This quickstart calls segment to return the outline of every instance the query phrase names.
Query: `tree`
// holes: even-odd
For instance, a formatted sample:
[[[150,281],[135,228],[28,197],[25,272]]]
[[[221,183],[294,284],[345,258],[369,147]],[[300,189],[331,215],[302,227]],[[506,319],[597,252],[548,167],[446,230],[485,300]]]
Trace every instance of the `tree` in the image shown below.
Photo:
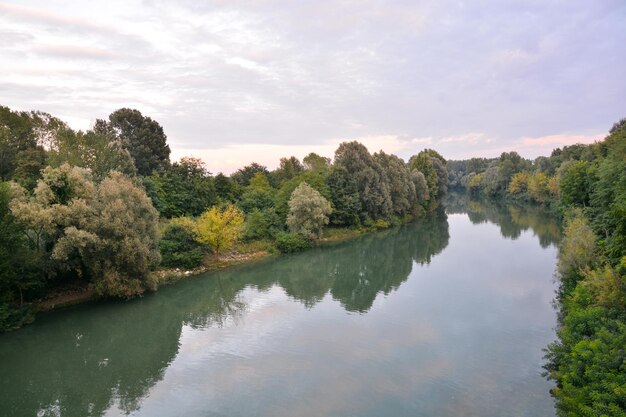
[[[28,312],[22,309],[24,298],[24,292],[42,284],[42,277],[38,255],[31,247],[25,236],[22,226],[18,224],[10,210],[9,205],[11,198],[11,191],[8,183],[0,181],[0,331],[14,329],[30,318]]]
[[[590,163],[583,161],[566,161],[560,166],[558,171],[559,183],[559,189],[562,202],[567,205],[580,205],[585,206],[589,205],[591,178]]]
[[[328,176],[327,183],[330,189],[332,203],[334,208],[330,218],[331,222],[336,225],[351,226],[357,226],[360,222],[359,214],[363,211],[356,181],[354,177],[350,175],[345,167],[340,164],[335,164],[331,169],[330,175]]]
[[[11,210],[16,219],[26,228],[34,247],[52,263],[47,272],[51,274],[57,272],[85,280],[100,294],[126,298],[140,294],[145,290],[155,288],[155,282],[150,272],[161,262],[158,247],[158,215],[144,191],[121,173],[112,172],[100,184],[94,184],[87,170],[65,164],[58,168],[47,167],[31,198],[24,192],[11,203]]]
[[[271,186],[266,175],[261,171],[255,173],[246,186],[240,200],[239,205],[246,213],[251,213],[254,209],[261,210],[269,209],[273,206],[274,190]]]
[[[316,171],[320,171],[327,170],[330,166],[331,161],[330,158],[324,157],[312,152],[303,158],[303,165],[306,170]]]
[[[340,164],[344,166],[350,176],[355,179],[361,202],[364,212],[360,214],[364,221],[368,217],[373,219],[390,217],[392,210],[392,202],[386,177],[381,166],[374,159],[365,146],[355,141],[341,143],[335,153],[335,164]]]
[[[160,172],[155,171],[152,175],[143,179],[146,188],[155,206],[161,215],[168,218],[184,216],[198,216],[208,207],[216,203],[216,194],[213,180],[201,159],[190,157],[183,157],[179,162],[175,162],[172,166]]]
[[[108,123],[102,120],[98,120],[94,128],[98,133],[109,134],[113,133],[121,142],[123,147],[129,151],[139,174],[144,176],[149,175],[155,170],[166,168],[169,164],[170,149],[167,143],[167,138],[160,124],[149,117],[143,115],[137,110],[126,108],[122,108],[110,114]]]
[[[389,155],[381,151],[373,155],[374,159],[379,163],[383,170],[389,190],[391,201],[393,214],[400,216],[404,216],[410,213],[417,201],[415,186],[412,180],[411,174],[405,163],[401,159],[394,155]]]
[[[321,194],[303,181],[294,191],[289,202],[289,214],[287,218],[287,224],[291,232],[299,234],[310,239],[319,239],[323,226],[329,223],[328,215],[332,212],[331,204]]]
[[[266,167],[254,162],[242,168],[237,171],[231,175],[231,179],[241,186],[243,187],[248,186],[251,180],[256,174],[260,173],[266,176],[270,173],[269,172]]]
[[[274,171],[274,175],[275,175],[279,183],[289,180],[295,177],[304,171],[304,167],[300,161],[296,157],[292,156],[289,158],[280,158],[280,166]]]
[[[242,212],[233,205],[230,204],[222,210],[215,206],[203,213],[196,221],[197,241],[202,244],[207,246],[219,257],[221,251],[229,249],[240,238],[243,231],[244,216]]]
[[[166,224],[161,234],[160,245],[160,251],[162,258],[162,265],[166,267],[171,267],[194,268],[200,265],[203,257],[203,252],[202,247],[196,240],[196,229],[195,222],[191,219],[186,217],[174,218]]]
[[[87,168],[97,182],[102,180],[112,171],[120,172],[130,177],[135,176],[137,172],[131,156],[128,150],[124,149],[121,141],[110,133],[105,134],[91,130],[86,132],[80,131],[76,132],[68,128],[61,129],[49,138],[50,148],[47,157],[48,165],[58,167],[66,163],[73,166]]]

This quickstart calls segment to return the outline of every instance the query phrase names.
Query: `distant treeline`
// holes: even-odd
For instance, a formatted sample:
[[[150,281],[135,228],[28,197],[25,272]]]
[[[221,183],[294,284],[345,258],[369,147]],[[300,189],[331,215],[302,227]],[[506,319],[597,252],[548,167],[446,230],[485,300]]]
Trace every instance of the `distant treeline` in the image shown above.
[[[506,153],[495,159],[476,158],[464,161],[448,161],[447,166],[451,187],[467,190],[471,194],[503,198],[527,200],[549,206],[565,218],[565,229],[559,252],[558,271],[560,286],[558,297],[561,309],[557,341],[548,347],[546,374],[557,383],[552,392],[557,401],[558,416],[626,416],[626,118],[612,126],[609,134],[604,140],[588,145],[577,144],[554,150],[550,157],[540,157],[532,161],[523,159],[516,152]]]
[[[153,270],[160,268],[194,268],[207,261],[207,257],[218,257],[238,244],[264,250],[297,251],[314,245],[326,228],[379,229],[406,222],[438,207],[447,190],[448,176],[445,159],[435,151],[426,149],[411,157],[408,162],[382,151],[372,154],[359,142],[344,142],[337,148],[333,159],[311,153],[301,161],[293,156],[281,158],[279,167],[272,171],[257,163],[243,167],[230,176],[210,173],[201,160],[190,156],[172,163],[166,135],[158,122],[132,109],[117,110],[87,131],[76,131],[57,118],[43,112],[21,112],[0,106],[0,315],[0,329],[11,329],[32,318],[28,306],[29,302],[58,290],[74,286],[91,288],[101,295],[128,298],[158,286]]]

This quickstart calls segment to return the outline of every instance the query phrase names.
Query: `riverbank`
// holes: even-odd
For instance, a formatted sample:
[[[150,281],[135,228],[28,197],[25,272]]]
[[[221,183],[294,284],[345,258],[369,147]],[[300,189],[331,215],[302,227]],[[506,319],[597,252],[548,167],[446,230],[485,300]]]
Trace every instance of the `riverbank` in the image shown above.
[[[171,285],[183,279],[230,267],[253,263],[274,256],[282,255],[271,241],[254,241],[239,244],[230,252],[224,254],[218,259],[211,255],[207,255],[202,265],[196,268],[190,269],[177,268],[171,269],[160,269],[154,272],[157,279],[157,289],[162,286]],[[31,303],[30,306],[36,314],[48,312],[92,301],[100,300],[101,298],[95,291],[87,286],[73,287],[62,289]],[[335,243],[352,239],[368,233],[376,232],[389,227],[376,227],[352,229],[346,228],[331,228],[325,229],[321,238],[317,246]]]

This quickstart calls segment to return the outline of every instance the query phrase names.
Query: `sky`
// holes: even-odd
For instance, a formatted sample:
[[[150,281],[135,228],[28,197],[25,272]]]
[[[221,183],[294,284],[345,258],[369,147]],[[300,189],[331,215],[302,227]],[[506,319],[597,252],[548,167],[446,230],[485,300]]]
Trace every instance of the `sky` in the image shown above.
[[[589,143],[603,138],[614,123],[626,116],[626,2],[622,0],[561,0],[388,1],[172,0],[77,1],[35,0],[0,2],[0,104],[18,110],[42,110],[62,119],[75,129],[86,129],[119,108],[133,107],[162,124],[175,160],[188,155],[202,157],[210,171],[229,173],[253,161],[275,168],[280,157],[294,155],[301,158],[312,151],[330,157],[341,141],[359,140],[372,152],[382,150],[407,158],[425,148],[435,149],[448,159],[493,156],[512,149],[529,158],[549,154],[553,148],[574,143]]]

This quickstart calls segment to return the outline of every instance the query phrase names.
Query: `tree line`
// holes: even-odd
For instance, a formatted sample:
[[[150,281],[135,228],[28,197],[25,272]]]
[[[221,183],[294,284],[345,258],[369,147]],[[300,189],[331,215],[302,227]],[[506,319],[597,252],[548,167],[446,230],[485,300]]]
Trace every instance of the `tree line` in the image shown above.
[[[558,263],[560,315],[556,341],[547,348],[546,375],[557,383],[553,391],[559,416],[626,416],[626,122],[625,118],[613,126],[605,139],[589,145],[578,144],[554,150],[550,156],[528,161],[511,151],[493,159],[476,158],[464,161],[448,161],[450,187],[464,189],[471,194],[532,201],[552,208],[565,219],[564,235],[560,245]]]
[[[357,141],[341,143],[332,159],[312,153],[301,160],[293,156],[281,158],[279,167],[273,170],[254,162],[229,175],[211,173],[200,159],[188,156],[172,163],[166,134],[158,122],[134,109],[118,109],[86,131],[74,130],[61,120],[47,113],[15,111],[0,105],[0,330],[15,328],[33,318],[28,303],[61,289],[88,287],[102,296],[129,298],[157,288],[158,280],[153,272],[159,268],[193,268],[233,250],[259,249],[292,253],[313,246],[327,229],[373,230],[407,222],[438,207],[447,190],[448,176],[445,159],[433,150],[425,149],[407,161],[381,151],[373,154]]]

